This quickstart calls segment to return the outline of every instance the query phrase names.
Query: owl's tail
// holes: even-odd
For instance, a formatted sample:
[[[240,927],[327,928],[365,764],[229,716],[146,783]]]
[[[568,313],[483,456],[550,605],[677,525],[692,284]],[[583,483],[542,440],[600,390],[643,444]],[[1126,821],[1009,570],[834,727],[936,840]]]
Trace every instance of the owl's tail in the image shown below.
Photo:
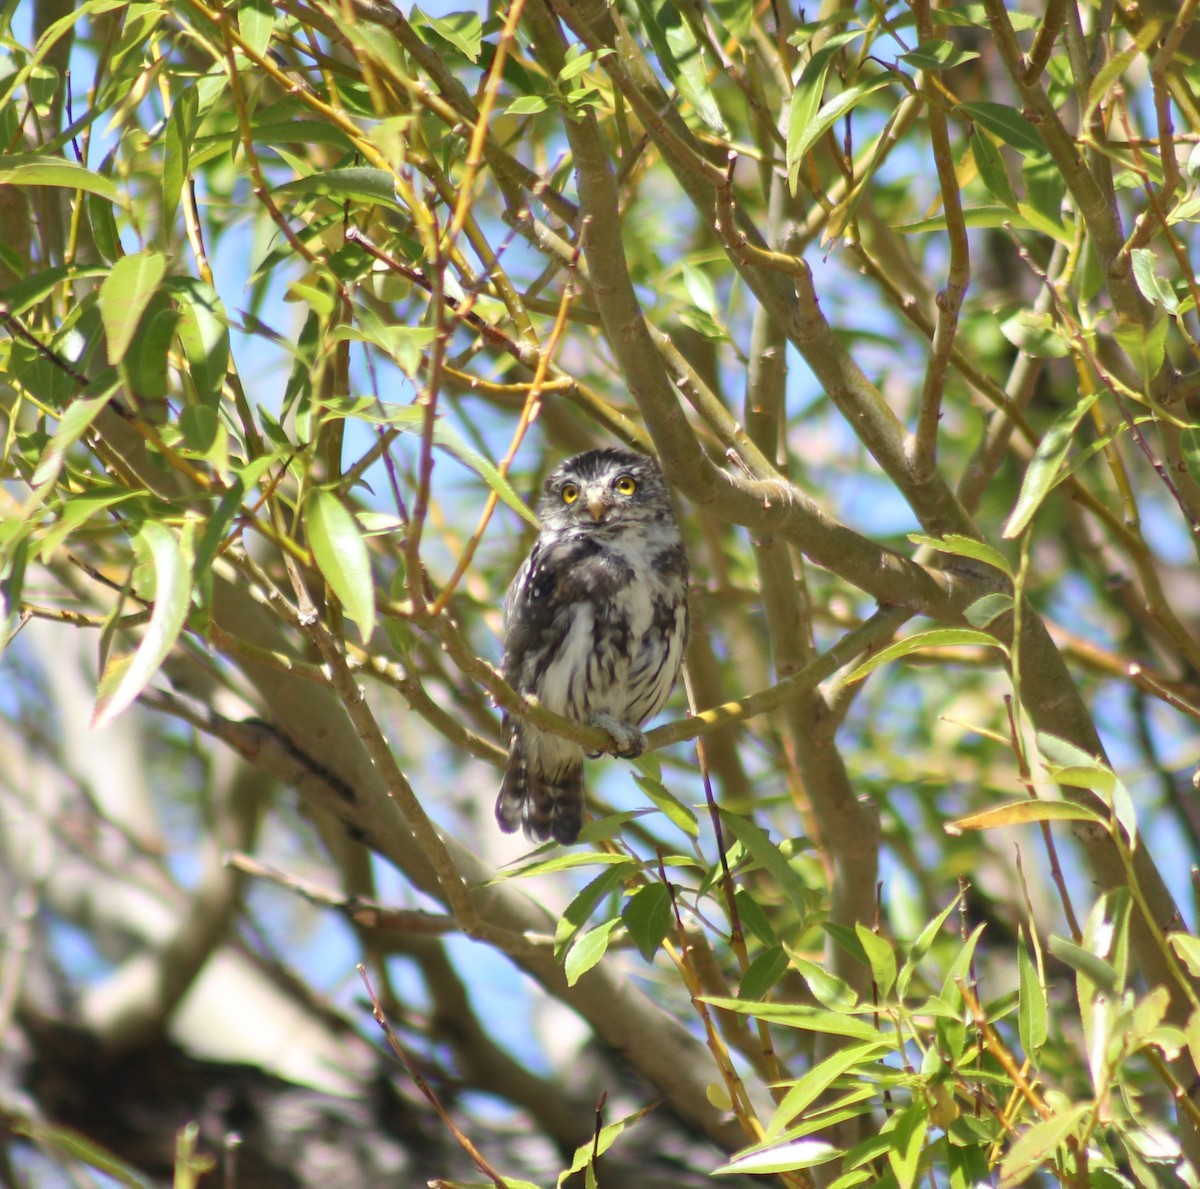
[[[541,842],[552,838],[561,844],[568,845],[576,841],[582,826],[583,810],[583,764],[579,762],[556,772],[553,778],[533,771],[521,749],[515,746],[511,751],[496,804],[496,816],[501,829],[508,834],[522,827],[529,838]]]

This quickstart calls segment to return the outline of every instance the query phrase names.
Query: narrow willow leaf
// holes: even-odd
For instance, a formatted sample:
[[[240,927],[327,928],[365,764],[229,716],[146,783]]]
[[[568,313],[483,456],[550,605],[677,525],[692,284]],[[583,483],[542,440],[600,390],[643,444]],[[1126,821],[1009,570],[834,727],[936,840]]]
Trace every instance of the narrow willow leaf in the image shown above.
[[[228,367],[230,344],[227,314],[220,298],[212,287],[200,279],[191,277],[173,277],[166,280],[164,287],[177,301],[180,313],[177,334],[187,360],[190,377],[200,400],[214,406],[218,403]]]
[[[699,837],[699,827],[696,813],[677,798],[659,781],[654,780],[635,772],[634,777],[635,781],[657,809],[682,831],[690,837],[695,838]]]
[[[1149,325],[1135,319],[1120,319],[1112,335],[1135,367],[1144,385],[1148,383],[1161,369],[1165,360],[1166,340],[1169,319],[1159,310]]]
[[[183,187],[186,182],[190,168],[190,153],[197,129],[199,99],[195,84],[186,87],[176,98],[166,125],[163,153],[162,178],[162,224],[169,227],[173,224]]]
[[[958,110],[964,112],[984,128],[1023,154],[1044,155],[1046,147],[1037,131],[1017,109],[995,102],[983,101],[960,104]]]
[[[252,51],[262,56],[266,53],[274,27],[275,15],[269,0],[239,0],[236,11],[240,35]]]
[[[557,1183],[558,1189],[573,1175],[593,1164],[594,1160],[608,1150],[625,1129],[638,1122],[657,1108],[658,1102],[653,1102],[627,1116],[603,1127],[591,1138],[577,1148],[571,1163],[559,1176]],[[505,1185],[517,1185],[506,1176]]]
[[[1011,595],[1003,593],[993,593],[980,598],[966,608],[964,616],[972,627],[983,631],[998,618],[1013,609],[1014,601]]]
[[[108,361],[115,366],[123,359],[137,329],[142,316],[162,281],[166,268],[166,257],[160,252],[147,250],[119,259],[99,288],[99,306],[106,337]]]
[[[393,176],[385,170],[366,167],[349,167],[310,174],[277,187],[274,192],[276,196],[291,200],[325,197],[339,201],[355,200],[372,204],[384,205],[400,209],[395,193]]]
[[[1031,1175],[1043,1164],[1051,1160],[1068,1139],[1081,1133],[1084,1123],[1092,1108],[1085,1104],[1080,1104],[1029,1127],[1008,1150],[1000,1164],[1001,1184],[1011,1186],[1021,1183]]]
[[[580,935],[568,951],[564,963],[564,971],[568,986],[574,986],[582,976],[602,959],[607,949],[614,931],[621,923],[618,918],[614,918]]]
[[[1102,815],[1084,806],[1072,802],[1037,799],[1031,799],[1012,802],[968,815],[945,824],[947,832],[956,834],[1047,821],[1079,821],[1104,822]]]
[[[119,370],[129,390],[142,399],[160,399],[168,393],[169,356],[180,314],[163,289],[157,289],[152,293],[120,362]]]
[[[973,128],[971,135],[971,142],[973,157],[981,179],[992,196],[1006,207],[1015,211],[1018,205],[1016,197],[1001,153],[988,134],[979,128]]]
[[[1194,978],[1200,978],[1200,938],[1180,932],[1173,932],[1168,935],[1169,944],[1187,968],[1189,974]]]
[[[1043,436],[1025,473],[1017,500],[1003,530],[1003,537],[1008,540],[1019,536],[1028,525],[1048,494],[1058,484],[1063,465],[1079,425],[1097,399],[1096,394],[1088,394],[1060,416]]]
[[[931,547],[942,553],[968,558],[982,562],[996,569],[1011,579],[1013,575],[1009,562],[1002,552],[986,542],[960,534],[949,534],[941,538],[936,538],[921,534],[909,534],[908,538],[912,543]]]
[[[1030,952],[1022,929],[1019,934],[1018,945],[1019,1004],[1018,1021],[1020,1039],[1027,1059],[1034,1061],[1047,1039],[1047,1004],[1046,995]]]
[[[623,865],[606,867],[580,890],[563,911],[555,930],[555,957],[559,959],[575,938],[586,925],[598,904],[611,894],[621,890],[630,875]]]
[[[739,983],[738,990],[739,997],[755,1000],[759,1000],[765,997],[788,969],[790,964],[787,954],[782,947],[777,945],[760,953],[748,966]]]
[[[1121,984],[1120,975],[1110,962],[1088,949],[1064,938],[1052,935],[1049,939],[1047,947],[1051,954],[1087,979],[1099,989],[1110,995],[1119,992]]]
[[[793,952],[790,956],[791,964],[804,980],[815,1000],[823,1006],[835,1012],[847,1011],[857,1006],[858,996],[850,984],[828,970],[821,964],[802,957]]]
[[[1137,57],[1143,54],[1157,42],[1163,21],[1156,19],[1147,19],[1135,37],[1133,45],[1115,55],[1096,72],[1089,87],[1083,115],[1079,127],[1089,129],[1097,107],[1113,89]]]
[[[670,891],[662,883],[652,883],[637,889],[629,898],[621,910],[621,917],[630,936],[644,959],[648,962],[652,960],[671,927],[673,914]]]
[[[888,1161],[899,1189],[913,1189],[920,1171],[921,1157],[929,1127],[929,1104],[924,1097],[913,1100],[911,1104],[891,1117],[883,1134],[889,1138]]]
[[[154,592],[151,616],[137,649],[133,654],[112,655],[101,676],[91,722],[93,729],[106,727],[131,705],[157,672],[175,644],[186,621],[192,590],[192,570],[190,553],[167,527],[155,521],[146,521],[135,536],[134,543],[149,552],[154,578]]]
[[[913,634],[871,656],[848,675],[845,682],[852,683],[860,681],[880,666],[913,653],[936,647],[988,646],[1006,651],[996,639],[984,632],[968,628],[952,628],[948,629],[934,629]]]
[[[897,969],[895,954],[890,943],[861,922],[856,922],[855,929],[859,942],[867,956],[875,986],[880,998],[887,999],[896,981]]]
[[[746,818],[721,810],[720,816],[723,827],[740,842],[749,854],[774,880],[777,886],[789,898],[800,913],[802,920],[807,920],[812,910],[812,898],[810,892],[766,832],[755,823]]]
[[[913,68],[920,71],[946,70],[978,58],[978,53],[959,49],[952,43],[945,40],[936,39],[919,43],[916,49],[900,55],[900,59]]]
[[[112,179],[75,163],[51,156],[29,154],[0,157],[0,183],[18,186],[44,186],[65,188],[93,193],[114,202],[119,200],[121,194]]]
[[[787,152],[789,186],[795,194],[800,165],[807,154],[820,138],[839,120],[846,116],[864,99],[890,85],[892,81],[889,77],[881,77],[866,83],[857,84],[840,93],[823,105],[813,118],[798,133],[793,140],[790,123]]]
[[[95,397],[74,399],[66,408],[55,431],[42,455],[31,479],[31,486],[36,489],[53,484],[61,471],[67,452],[87,431],[117,390],[117,384],[113,384]]]
[[[534,527],[540,526],[536,515],[520,497],[507,479],[494,464],[467,445],[457,432],[440,420],[434,428],[434,442],[480,476],[486,485],[509,507]]]
[[[812,1067],[801,1079],[791,1086],[777,1107],[767,1126],[764,1138],[768,1141],[776,1138],[803,1112],[839,1078],[857,1069],[856,1080],[861,1080],[868,1076],[861,1071],[869,1069],[888,1048],[876,1041],[864,1044],[849,1045],[839,1050]]]
[[[787,144],[786,164],[789,187],[792,193],[796,193],[799,169],[804,156],[793,148],[802,142],[805,132],[813,123],[821,106],[827,78],[835,56],[846,43],[863,34],[842,32],[831,37],[810,57],[803,70],[790,99]]]
[[[712,1175],[729,1174],[765,1174],[797,1170],[816,1166],[830,1161],[844,1154],[842,1149],[836,1148],[822,1140],[802,1139],[783,1143],[768,1148],[737,1156],[727,1163],[714,1169]]]
[[[710,1005],[748,1015],[787,1027],[884,1044],[894,1045],[894,1040],[865,1020],[857,1017],[818,1009],[803,1005],[742,1000],[724,997],[703,996],[704,1001]]]
[[[765,912],[746,888],[738,888],[735,894],[735,904],[743,930],[747,929],[768,948],[778,945],[778,938]]]
[[[324,578],[348,615],[357,624],[364,644],[370,639],[375,623],[374,587],[368,551],[353,515],[333,492],[317,488],[310,495],[303,505],[303,524],[314,559]]]

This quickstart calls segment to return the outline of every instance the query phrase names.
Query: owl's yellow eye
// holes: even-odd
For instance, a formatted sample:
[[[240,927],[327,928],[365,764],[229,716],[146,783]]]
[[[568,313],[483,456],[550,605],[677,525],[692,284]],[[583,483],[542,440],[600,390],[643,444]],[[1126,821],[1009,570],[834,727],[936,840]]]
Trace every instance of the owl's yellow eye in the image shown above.
[[[561,496],[564,503],[569,505],[573,503],[579,498],[580,490],[576,484],[572,483],[566,483],[561,490]]]
[[[634,494],[637,489],[637,484],[634,478],[629,475],[621,475],[616,480],[614,486],[616,491],[623,496],[630,496]]]

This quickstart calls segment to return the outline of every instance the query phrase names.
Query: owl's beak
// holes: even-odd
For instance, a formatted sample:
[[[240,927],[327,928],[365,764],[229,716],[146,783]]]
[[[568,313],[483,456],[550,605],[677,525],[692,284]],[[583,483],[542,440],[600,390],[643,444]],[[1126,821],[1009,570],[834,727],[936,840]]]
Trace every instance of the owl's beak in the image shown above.
[[[609,507],[609,502],[601,491],[590,491],[587,495],[587,508],[593,520],[598,522],[603,518]]]

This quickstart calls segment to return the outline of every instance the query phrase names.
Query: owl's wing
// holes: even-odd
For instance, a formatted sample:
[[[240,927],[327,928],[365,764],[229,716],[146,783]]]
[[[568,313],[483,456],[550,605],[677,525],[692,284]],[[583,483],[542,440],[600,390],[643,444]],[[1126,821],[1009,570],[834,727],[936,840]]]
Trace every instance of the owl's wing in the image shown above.
[[[579,535],[557,535],[540,537],[510,585],[504,604],[505,641],[504,676],[511,684],[518,685],[530,649],[553,653],[568,625],[559,614],[563,607],[586,598],[604,598],[612,583],[607,572],[610,568],[603,551],[594,540]]]

